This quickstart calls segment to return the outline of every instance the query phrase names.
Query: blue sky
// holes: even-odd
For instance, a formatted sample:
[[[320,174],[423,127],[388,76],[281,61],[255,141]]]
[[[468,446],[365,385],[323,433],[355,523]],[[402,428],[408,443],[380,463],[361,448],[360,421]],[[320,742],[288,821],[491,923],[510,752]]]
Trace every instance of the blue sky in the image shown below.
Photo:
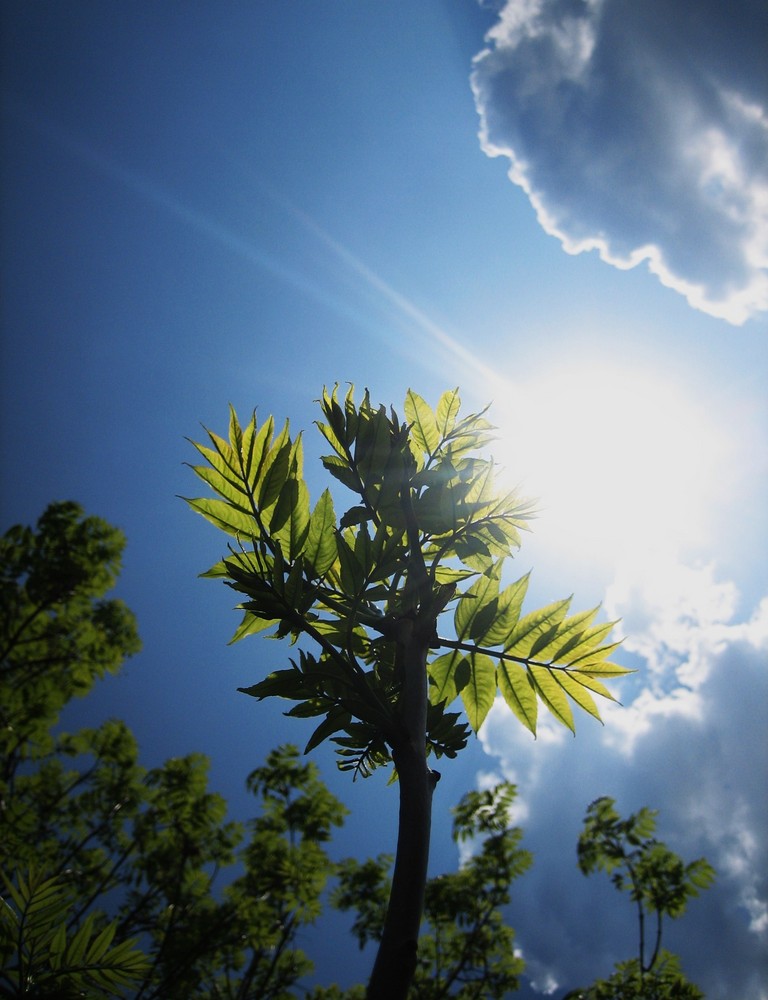
[[[225,646],[237,622],[229,592],[196,576],[220,555],[221,539],[176,498],[195,491],[186,436],[225,426],[228,403],[307,428],[308,465],[323,450],[311,428],[322,385],[351,381],[399,407],[409,386],[431,401],[457,384],[468,408],[493,400],[497,459],[540,501],[541,513],[516,562],[521,575],[533,567],[532,603],[565,596],[623,618],[624,662],[637,668],[602,727],[585,717],[575,740],[552,723],[533,741],[499,705],[461,759],[445,767],[435,804],[434,871],[456,866],[447,812],[465,789],[506,774],[520,785],[517,814],[537,864],[516,889],[509,917],[529,966],[523,997],[554,995],[606,973],[635,946],[632,916],[607,883],[578,874],[574,848],[586,806],[599,794],[613,795],[621,809],[659,808],[661,836],[687,857],[707,855],[720,878],[668,935],[687,972],[711,998],[765,998],[768,919],[765,728],[768,672],[768,462],[768,93],[762,4],[718,3],[520,0],[479,6],[473,0],[294,3],[12,2],[3,5],[1,523],[32,522],[50,500],[71,498],[123,528],[129,541],[119,592],[138,615],[145,651],[73,714],[73,724],[119,714],[137,731],[147,763],[197,749],[211,755],[212,785],[228,797],[234,815],[247,816],[244,777],[278,741],[306,739],[302,725],[235,692],[284,660],[287,651],[261,640]],[[353,813],[337,844],[339,853],[372,854],[393,848],[396,797],[377,779],[351,787],[322,747],[314,757]],[[366,975],[351,942],[343,973],[327,958],[318,963],[321,981]],[[345,924],[318,927],[315,951]],[[310,480],[315,498],[325,484],[319,469]]]

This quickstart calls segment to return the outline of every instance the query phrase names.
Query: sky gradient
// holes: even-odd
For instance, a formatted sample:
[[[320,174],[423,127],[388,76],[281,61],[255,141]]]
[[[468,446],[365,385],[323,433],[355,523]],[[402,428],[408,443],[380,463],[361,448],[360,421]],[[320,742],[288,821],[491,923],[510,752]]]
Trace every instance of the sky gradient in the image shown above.
[[[574,608],[603,603],[605,616],[622,618],[622,661],[638,671],[620,685],[623,707],[607,707],[603,727],[584,716],[574,739],[553,720],[534,741],[499,704],[461,758],[445,766],[435,803],[433,871],[456,866],[448,810],[466,789],[504,775],[519,785],[517,816],[536,865],[515,887],[509,917],[528,965],[524,1000],[591,982],[634,951],[634,916],[604,878],[583,879],[576,867],[576,839],[589,801],[606,793],[624,813],[646,805],[660,810],[659,835],[687,859],[706,854],[719,880],[669,932],[667,943],[711,1000],[768,998],[768,849],[766,715],[768,708],[768,176],[767,17],[759,2],[712,3],[518,0],[481,6],[471,0],[293,3],[10,2],[2,9],[2,316],[0,431],[2,526],[33,522],[49,501],[69,498],[121,527],[129,538],[119,593],[137,614],[145,650],[71,713],[72,726],[117,714],[137,732],[146,765],[197,749],[211,756],[211,786],[226,795],[234,817],[248,816],[244,777],[277,742],[306,740],[309,728],[235,691],[284,663],[289,651],[261,639],[226,647],[237,621],[227,589],[196,577],[221,555],[223,540],[177,498],[196,492],[187,437],[226,427],[228,404],[304,428],[313,503],[324,487],[315,401],[325,384],[352,382],[399,409],[408,386],[432,402],[458,384],[467,409],[493,401],[494,455],[541,508],[513,568],[518,576],[532,568],[531,607],[574,593]],[[313,756],[353,814],[336,842],[339,855],[393,850],[397,801],[382,779],[351,785],[323,746]],[[349,924],[339,916],[316,930],[319,982],[362,980],[369,964],[349,939],[344,971],[322,953]]]

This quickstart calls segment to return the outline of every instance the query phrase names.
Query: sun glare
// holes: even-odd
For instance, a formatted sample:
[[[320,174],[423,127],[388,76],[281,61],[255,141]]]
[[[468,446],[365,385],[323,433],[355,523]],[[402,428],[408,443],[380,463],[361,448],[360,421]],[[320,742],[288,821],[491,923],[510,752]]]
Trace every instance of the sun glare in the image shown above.
[[[498,397],[493,409],[502,433],[496,457],[527,495],[538,498],[540,514],[535,531],[543,530],[573,555],[580,553],[603,559],[650,557],[654,551],[675,549],[704,542],[708,536],[718,478],[718,465],[723,453],[723,436],[680,388],[653,374],[614,369],[586,367],[556,372],[527,385],[510,387],[503,402]]]

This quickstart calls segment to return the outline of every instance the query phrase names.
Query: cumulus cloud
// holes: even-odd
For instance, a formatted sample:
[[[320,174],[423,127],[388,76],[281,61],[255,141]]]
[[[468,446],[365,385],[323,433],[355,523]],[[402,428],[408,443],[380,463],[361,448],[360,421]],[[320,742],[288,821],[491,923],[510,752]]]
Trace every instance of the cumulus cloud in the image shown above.
[[[759,0],[679,0],[674,4],[657,0],[506,0],[487,38],[488,47],[475,57],[472,85],[481,122],[480,139],[486,154],[510,158],[510,179],[525,190],[545,231],[559,238],[569,254],[595,249],[605,261],[624,269],[645,261],[664,284],[683,294],[693,307],[738,325],[768,306],[768,70],[765,58],[766,12]]]
[[[764,1000],[768,933],[768,803],[765,791],[768,764],[765,725],[768,702],[768,599],[738,621],[739,596],[733,583],[718,581],[712,566],[694,568],[671,564],[646,578],[618,576],[608,593],[608,610],[629,624],[625,647],[638,672],[625,680],[620,693],[624,706],[607,706],[602,729],[583,719],[576,739],[547,722],[544,740],[534,742],[498,702],[480,735],[485,749],[496,761],[496,768],[518,784],[527,845],[535,852],[535,868],[517,885],[510,918],[532,970],[534,992],[583,985],[609,973],[615,962],[636,953],[634,912],[603,877],[582,878],[576,867],[575,847],[587,804],[601,794],[612,795],[625,815],[645,804],[659,811],[658,835],[689,861],[704,854],[718,870],[717,884],[692,903],[683,920],[668,925],[666,945],[681,955],[686,973],[712,998],[738,996],[742,1000]]]

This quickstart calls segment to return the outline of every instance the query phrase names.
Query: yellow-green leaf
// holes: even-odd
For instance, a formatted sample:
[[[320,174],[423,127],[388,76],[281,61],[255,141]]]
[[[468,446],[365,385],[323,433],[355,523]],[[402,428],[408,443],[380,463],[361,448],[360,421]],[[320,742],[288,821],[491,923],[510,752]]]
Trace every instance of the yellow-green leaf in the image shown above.
[[[287,420],[284,428],[275,440],[264,459],[259,490],[259,505],[262,510],[268,510],[275,503],[288,476],[292,446],[289,435],[289,426]]]
[[[548,632],[551,627],[559,623],[564,617],[570,604],[570,598],[554,602],[523,617],[509,635],[504,644],[505,651],[520,657],[527,657],[536,642],[543,633]]]
[[[222,475],[216,468],[204,466],[193,466],[192,468],[196,475],[210,486],[218,495],[243,512],[250,514],[251,510],[247,494],[243,489],[232,484],[231,480]]]
[[[596,656],[594,659],[587,658],[583,661],[579,661],[576,668],[580,672],[588,676],[611,677],[616,677],[635,672],[633,669],[624,667],[608,661],[604,661],[601,657]]]
[[[562,687],[551,670],[545,667],[530,666],[530,676],[539,696],[556,719],[569,729],[575,733],[572,710]]]
[[[266,619],[258,617],[250,612],[245,612],[241,622],[228,644],[231,645],[250,635],[260,632],[278,623],[279,619]]]
[[[441,396],[436,411],[436,421],[439,434],[444,438],[448,436],[454,428],[456,418],[460,408],[460,400],[458,388],[444,392]]]
[[[427,669],[430,680],[429,691],[429,699],[434,705],[444,701],[449,704],[457,697],[457,691],[455,681],[456,668],[464,656],[457,650],[453,650],[449,653],[444,654],[428,663]]]
[[[241,449],[241,473],[252,495],[256,495],[258,491],[257,487],[263,470],[264,460],[270,449],[274,430],[274,420],[271,415],[262,426],[257,429],[255,415],[243,433]]]
[[[310,517],[307,541],[304,550],[304,557],[316,577],[322,577],[333,564],[337,557],[337,550],[335,533],[336,525],[336,518],[331,493],[327,488],[320,497]]]
[[[526,671],[521,665],[509,660],[501,660],[497,668],[498,685],[500,692],[506,703],[523,725],[535,736],[536,732],[538,707],[537,698]]]
[[[571,698],[575,702],[585,711],[599,721],[602,721],[598,710],[594,700],[587,689],[565,671],[557,671],[557,678],[561,686]]]
[[[409,389],[406,395],[404,407],[406,419],[411,425],[411,435],[420,447],[426,452],[431,455],[437,450],[440,440],[436,418],[431,408],[421,396]]]
[[[512,630],[518,622],[524,599],[527,591],[530,573],[508,586],[499,594],[497,602],[497,612],[493,624],[486,632],[483,640],[486,645],[498,645],[505,644]]]
[[[185,498],[189,505],[213,524],[232,536],[239,537],[252,537],[258,534],[258,526],[253,518],[234,508],[228,503],[222,500],[203,498]]]
[[[467,684],[463,686],[460,693],[468,719],[473,730],[477,732],[481,726],[492,706],[495,698],[497,687],[495,664],[491,658],[483,654],[472,654],[470,658],[470,676]]]
[[[191,441],[192,444],[200,454],[235,490],[246,492],[237,465],[237,458],[228,445],[214,434],[208,430],[209,437],[216,447],[210,448],[197,442]],[[198,472],[198,467],[193,467],[195,472]]]
[[[591,648],[589,642],[577,649],[572,650],[565,661],[569,667],[582,669],[583,665],[597,663],[606,659],[608,655],[621,645],[621,641],[617,641],[604,645]]]
[[[569,669],[568,674],[573,680],[597,694],[613,701],[617,700],[606,686],[590,675],[574,669]]]
[[[300,554],[307,537],[310,519],[309,506],[309,493],[304,480],[291,477],[284,483],[273,511],[270,526],[272,535],[280,544],[284,555],[292,562]]]
[[[498,594],[499,582],[502,566],[502,559],[493,564],[488,572],[479,575],[467,592],[463,594],[457,604],[454,616],[454,626],[458,638],[463,639],[472,634],[475,621],[480,613],[494,602]],[[490,628],[492,623],[488,621],[486,627]]]
[[[560,649],[555,650],[552,656],[552,661],[569,665],[580,658],[598,650],[602,641],[607,637],[616,623],[608,622],[590,626],[588,622],[581,629],[575,628]],[[568,624],[571,620],[570,618],[564,625]]]
[[[587,641],[588,627],[600,608],[596,607],[587,611],[577,613],[562,620],[546,639],[544,633],[537,641],[531,651],[531,656],[544,661],[554,661],[561,658],[582,641]],[[594,642],[593,648],[599,644]]]

